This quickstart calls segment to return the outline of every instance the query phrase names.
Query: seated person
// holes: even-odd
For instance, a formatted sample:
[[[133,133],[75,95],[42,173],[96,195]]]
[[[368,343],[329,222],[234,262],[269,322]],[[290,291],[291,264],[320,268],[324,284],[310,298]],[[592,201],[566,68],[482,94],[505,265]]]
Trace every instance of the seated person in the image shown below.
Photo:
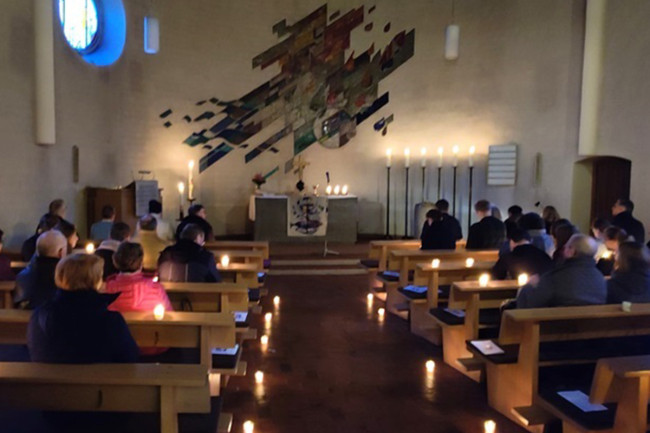
[[[143,266],[145,270],[151,270],[156,269],[160,254],[168,245],[166,242],[159,238],[156,231],[157,221],[152,215],[146,215],[140,219],[139,223],[140,229],[139,235],[135,241],[141,244],[144,252]]]
[[[607,282],[607,303],[620,303],[624,301],[639,303],[646,303],[650,302],[650,253],[647,248],[642,243],[627,241],[620,244],[616,257],[615,269],[611,277]]]
[[[102,283],[103,261],[100,257],[89,254],[74,254],[63,258],[56,269],[55,281],[59,289],[52,300],[37,308],[32,315],[28,327],[28,348],[32,361],[50,363],[76,363],[83,364],[92,363],[135,362],[140,352],[122,315],[117,312],[109,311],[107,307],[115,299],[114,295],[99,294],[97,290]]]
[[[68,245],[66,238],[58,230],[50,230],[40,235],[37,241],[37,252],[34,258],[25,269],[24,269],[16,276],[16,288],[14,292],[14,303],[18,308],[25,309],[33,309],[45,303],[53,298],[57,289],[55,282],[55,269],[61,258],[66,257]]]
[[[613,271],[615,263],[615,256],[621,243],[632,240],[624,229],[616,226],[608,226],[603,233],[604,243],[608,253],[606,254],[597,261],[597,267],[605,276],[609,276]]]
[[[93,241],[103,241],[109,238],[111,228],[115,220],[115,209],[109,205],[104,205],[101,212],[102,216],[102,220],[95,223],[91,226],[90,235],[90,239]]]
[[[592,223],[591,227],[592,235],[598,244],[598,249],[595,257],[597,261],[601,259],[603,255],[607,255],[608,249],[605,243],[605,230],[612,225],[610,223],[606,218],[596,218]]]
[[[568,220],[564,219],[560,219],[553,224],[551,231],[554,243],[554,250],[552,258],[555,266],[559,265],[563,263],[565,259],[564,252],[564,247],[568,241],[573,235],[578,233],[577,228]]]
[[[436,209],[441,212],[442,216],[442,221],[446,229],[452,232],[454,237],[456,241],[463,239],[462,229],[460,224],[458,220],[453,216],[448,214],[449,206],[449,202],[444,199],[439,199],[435,204]]]
[[[518,228],[518,220],[522,217],[523,213],[523,209],[518,205],[514,205],[508,208],[508,218],[504,222],[506,229],[506,233],[509,240],[512,230]]]
[[[555,223],[561,219],[561,217],[559,213],[554,206],[549,205],[544,207],[542,213],[542,217],[545,223],[545,227],[548,235],[552,235],[552,227]]]
[[[519,228],[511,230],[510,237],[510,252],[500,257],[492,270],[492,275],[494,279],[502,280],[507,278],[516,279],[520,274],[525,273],[530,276],[535,275],[541,275],[552,269],[552,260],[545,252],[536,247],[531,244],[528,232]]]
[[[612,222],[613,225],[621,228],[626,231],[628,235],[632,237],[637,241],[641,243],[645,243],[645,229],[643,223],[633,217],[634,204],[630,199],[621,198],[616,201],[612,207],[612,215],[614,215]]]
[[[530,212],[521,216],[518,222],[519,227],[527,232],[531,239],[531,244],[545,252],[546,252],[551,258],[555,249],[553,239],[546,231],[544,221],[538,213]]]
[[[210,241],[214,240],[213,230],[212,227],[207,220],[207,214],[203,205],[199,204],[193,204],[188,210],[188,216],[183,219],[178,226],[176,232],[176,239],[180,241],[180,235],[187,224],[194,224],[199,226],[205,235],[205,241]]]
[[[25,241],[22,246],[21,250],[21,254],[24,261],[29,262],[33,257],[36,251],[36,242],[39,236],[46,231],[54,229],[59,223],[59,218],[55,216],[50,214],[45,214],[41,219],[37,228],[36,233]]]
[[[442,213],[436,209],[430,209],[426,215],[426,220],[422,228],[421,241],[421,250],[437,250],[441,249],[454,250],[456,243],[455,233],[451,230],[448,229],[443,221]]]
[[[516,300],[517,308],[535,308],[565,306],[573,306],[597,304],[605,304],[607,297],[607,289],[605,279],[595,265],[594,255],[597,247],[595,241],[588,236],[580,234],[574,234],[564,246],[565,262],[554,269],[541,276],[538,281],[532,281],[521,289]]]
[[[193,224],[189,224],[184,227],[180,240],[176,244],[166,248],[161,254],[158,263],[158,274],[161,281],[188,282],[221,282],[221,277],[217,269],[214,255],[203,247],[204,243],[204,234],[202,230],[198,225]]]
[[[149,200],[149,213],[152,217],[156,219],[157,224],[156,229],[157,236],[162,240],[168,242],[173,242],[175,239],[175,234],[169,222],[165,221],[162,216],[162,205],[159,201],[155,200]],[[134,238],[138,238],[140,230],[139,222],[136,227]]]
[[[121,243],[129,239],[130,233],[130,228],[128,224],[121,222],[117,222],[112,225],[110,233],[109,239],[103,241],[98,247],[95,252],[95,254],[104,259],[104,272],[103,276],[104,280],[109,276],[117,273],[118,271],[113,262],[113,255]]]
[[[474,209],[479,219],[479,222],[472,224],[469,231],[466,247],[469,250],[480,250],[499,249],[506,239],[506,229],[504,223],[492,215],[492,207],[489,201],[485,200],[480,200],[475,203]]]
[[[61,232],[66,238],[68,243],[68,254],[79,252],[85,252],[85,250],[78,247],[79,239],[77,232],[76,226],[62,219],[57,226],[57,230]]]
[[[15,280],[15,275],[11,267],[11,261],[9,257],[5,254],[1,254],[3,245],[2,239],[4,235],[4,231],[0,230],[0,281],[11,281]]]

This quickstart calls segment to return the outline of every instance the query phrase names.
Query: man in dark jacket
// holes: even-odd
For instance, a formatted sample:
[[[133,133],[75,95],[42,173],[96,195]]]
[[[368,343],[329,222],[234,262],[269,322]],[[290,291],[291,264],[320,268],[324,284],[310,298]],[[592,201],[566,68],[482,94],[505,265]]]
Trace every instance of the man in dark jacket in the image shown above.
[[[531,283],[522,288],[517,298],[517,308],[535,308],[565,306],[573,306],[599,304],[605,304],[607,297],[606,281],[602,274],[596,267],[594,257],[597,247],[596,242],[590,237],[580,234],[574,234],[564,246],[565,263],[541,276],[537,284]]]
[[[60,259],[66,255],[67,249],[67,240],[63,234],[56,230],[49,230],[39,236],[36,245],[36,255],[29,265],[16,276],[16,287],[14,295],[14,303],[18,308],[27,309],[33,309],[52,299],[57,289],[55,282],[55,269]]]
[[[471,250],[482,250],[499,249],[506,239],[506,229],[504,223],[491,215],[491,211],[492,207],[490,202],[486,200],[480,200],[475,203],[474,209],[480,221],[473,224],[470,228],[466,245],[466,249]]]
[[[36,242],[38,238],[41,234],[45,232],[53,229],[59,224],[60,220],[58,217],[52,214],[45,214],[39,222],[36,233],[25,241],[22,246],[21,250],[21,254],[24,261],[29,262],[33,257],[36,251]]]
[[[507,278],[516,279],[520,274],[525,273],[530,276],[535,275],[542,275],[551,269],[553,265],[550,256],[543,251],[531,244],[531,240],[530,236],[526,231],[519,228],[514,228],[510,234],[510,252],[502,255],[492,269],[492,274],[493,278],[502,280]]]
[[[449,227],[445,227],[445,224],[443,220],[443,215],[438,209],[430,209],[426,215],[426,220],[422,228],[421,241],[421,250],[454,250],[456,246],[456,240],[453,230],[449,230]]]
[[[215,255],[203,248],[204,242],[204,231],[197,225],[188,223],[180,234],[180,239],[176,244],[166,248],[161,254],[158,263],[158,273],[161,281],[187,282],[221,282],[221,277],[216,267]]]
[[[618,199],[612,207],[612,213],[614,217],[612,223],[612,224],[625,230],[627,234],[634,237],[635,241],[642,243],[645,243],[645,229],[643,224],[638,220],[633,217],[632,213],[634,209],[634,203],[628,199]]]
[[[101,242],[95,253],[104,260],[104,270],[103,279],[106,280],[109,276],[119,273],[113,261],[113,256],[121,243],[129,239],[131,230],[129,225],[123,222],[116,222],[111,226],[109,238]]]
[[[188,216],[183,219],[178,226],[176,232],[176,239],[181,240],[181,233],[188,224],[194,224],[199,226],[203,232],[205,241],[212,241],[214,238],[212,227],[206,219],[207,215],[206,211],[203,205],[199,204],[193,204],[188,210]]]
[[[436,209],[442,213],[442,222],[445,230],[449,230],[453,234],[453,238],[457,241],[463,238],[462,230],[461,226],[459,222],[455,217],[448,214],[449,206],[449,202],[444,199],[439,199],[435,204]]]

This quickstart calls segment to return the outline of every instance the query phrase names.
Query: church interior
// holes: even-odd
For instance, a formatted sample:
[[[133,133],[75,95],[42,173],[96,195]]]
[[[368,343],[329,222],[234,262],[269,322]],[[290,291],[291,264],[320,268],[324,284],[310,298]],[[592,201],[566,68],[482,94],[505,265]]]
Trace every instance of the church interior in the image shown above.
[[[227,433],[349,432],[532,433],[647,433],[650,397],[650,202],[643,168],[650,165],[645,139],[650,135],[650,61],[649,3],[645,0],[184,0],[1,0],[0,5],[0,144],[4,155],[0,163],[0,301],[0,431],[10,433],[98,432]]]

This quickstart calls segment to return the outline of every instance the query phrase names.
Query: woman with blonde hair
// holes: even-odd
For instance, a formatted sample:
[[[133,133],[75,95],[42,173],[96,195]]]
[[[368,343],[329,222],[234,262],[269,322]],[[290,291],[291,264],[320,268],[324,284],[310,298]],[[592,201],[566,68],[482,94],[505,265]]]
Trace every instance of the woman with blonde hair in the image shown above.
[[[625,301],[639,303],[650,302],[650,253],[647,247],[640,243],[636,242],[625,241],[620,243],[616,255],[615,268],[611,278],[607,283],[608,295],[607,303],[619,303]]]
[[[32,315],[28,329],[28,347],[32,361],[54,363],[95,363],[136,362],[139,351],[124,319],[120,313],[107,310],[108,305],[115,300],[116,296],[97,293],[102,281],[104,262],[99,256],[88,254],[72,254],[61,260],[56,267],[55,280],[58,289],[53,299],[36,309]]]

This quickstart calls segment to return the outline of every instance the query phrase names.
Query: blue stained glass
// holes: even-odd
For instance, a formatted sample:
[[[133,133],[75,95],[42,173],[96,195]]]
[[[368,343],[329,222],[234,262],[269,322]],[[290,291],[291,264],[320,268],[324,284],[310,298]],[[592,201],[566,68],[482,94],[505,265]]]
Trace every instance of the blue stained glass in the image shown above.
[[[65,37],[71,47],[80,52],[85,53],[91,52],[98,46],[99,38],[99,14],[97,6],[94,0],[59,0],[59,16]]]

